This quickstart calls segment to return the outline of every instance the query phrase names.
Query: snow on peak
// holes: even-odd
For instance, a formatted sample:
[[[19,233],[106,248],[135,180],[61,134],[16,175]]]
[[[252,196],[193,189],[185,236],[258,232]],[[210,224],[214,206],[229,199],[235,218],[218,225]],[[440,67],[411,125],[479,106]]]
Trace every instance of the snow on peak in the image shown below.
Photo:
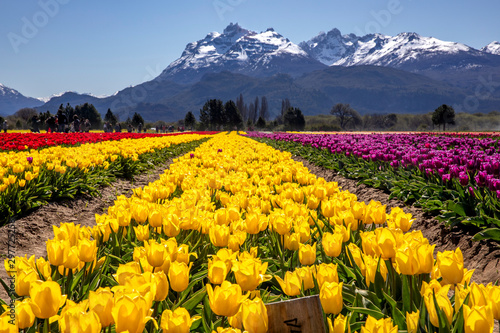
[[[460,52],[469,52],[471,48],[463,44],[443,41],[433,37],[424,37],[414,32],[407,32],[401,33],[395,36],[389,36],[381,34],[370,34],[363,36],[357,36],[353,34],[346,35],[342,35],[338,29],[333,29],[327,33],[322,33],[310,40],[300,44],[309,54],[326,65],[340,65],[344,66],[363,65],[399,66],[407,62],[410,62],[422,56],[427,56],[431,54],[456,54]]]
[[[268,64],[272,57],[284,54],[297,56],[308,57],[308,54],[297,45],[281,35],[271,28],[259,33],[249,30],[243,28],[236,23],[230,23],[224,30],[222,34],[215,32],[208,34],[204,39],[194,42],[188,44],[183,52],[181,57],[171,63],[159,78],[175,74],[187,69],[198,70],[215,66],[221,67],[225,65],[251,67],[257,64]]]
[[[8,87],[0,83],[0,96],[4,96],[8,95],[13,96],[21,96],[21,94],[16,90]]]
[[[482,50],[481,51],[488,53],[494,54],[496,55],[500,55],[500,42],[496,41],[494,41],[480,49]]]

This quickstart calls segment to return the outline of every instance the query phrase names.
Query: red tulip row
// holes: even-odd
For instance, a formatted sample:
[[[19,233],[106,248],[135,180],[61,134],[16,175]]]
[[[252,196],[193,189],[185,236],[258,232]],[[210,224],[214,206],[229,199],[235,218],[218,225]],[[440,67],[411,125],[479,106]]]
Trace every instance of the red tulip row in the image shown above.
[[[28,149],[38,149],[51,146],[65,145],[72,146],[87,143],[94,143],[113,140],[130,139],[135,139],[151,137],[166,136],[173,136],[185,133],[158,134],[148,133],[97,133],[91,132],[93,133],[0,133],[0,150],[8,151],[15,150],[21,151]],[[191,132],[194,134],[209,135],[214,134],[217,132]]]

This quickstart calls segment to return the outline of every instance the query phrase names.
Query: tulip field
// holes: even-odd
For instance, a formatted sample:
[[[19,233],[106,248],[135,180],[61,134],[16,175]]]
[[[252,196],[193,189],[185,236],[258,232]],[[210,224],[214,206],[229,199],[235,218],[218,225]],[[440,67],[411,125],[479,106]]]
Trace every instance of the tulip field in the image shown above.
[[[274,134],[250,133],[250,136],[259,138],[277,148],[291,151],[308,159],[314,164],[333,169],[345,177],[357,179],[362,183],[391,192],[391,196],[432,213],[449,226],[463,224],[476,230],[475,240],[490,239],[500,242],[500,155],[498,134],[474,133],[438,135],[432,134],[346,134],[329,135],[284,133]]]
[[[330,332],[370,333],[421,332],[492,332],[495,321],[500,320],[500,288],[495,281],[487,285],[475,284],[473,271],[465,268],[461,250],[437,252],[420,231],[411,229],[413,216],[400,208],[388,209],[375,198],[367,204],[339,186],[314,175],[301,163],[293,160],[291,151],[302,154],[316,163],[344,172],[372,185],[393,190],[393,196],[440,214],[442,221],[453,224],[467,223],[478,228],[478,238],[495,238],[499,215],[499,160],[497,138],[423,135],[329,135],[232,133],[189,133],[173,136],[78,138],[75,143],[47,141],[47,145],[35,146],[19,141],[0,151],[0,172],[4,182],[0,187],[0,206],[4,224],[12,223],[12,218],[58,198],[71,198],[80,193],[97,193],[99,185],[107,184],[117,177],[132,177],[169,156],[177,156],[156,182],[135,189],[132,196],[119,195],[105,213],[97,214],[92,228],[62,221],[59,226],[53,226],[54,237],[46,241],[47,256],[37,258],[28,254],[16,254],[5,259],[6,280],[1,281],[11,298],[0,300],[0,332],[267,332],[270,327],[266,304],[316,295],[320,298],[324,324]],[[426,186],[428,192],[416,190]]]

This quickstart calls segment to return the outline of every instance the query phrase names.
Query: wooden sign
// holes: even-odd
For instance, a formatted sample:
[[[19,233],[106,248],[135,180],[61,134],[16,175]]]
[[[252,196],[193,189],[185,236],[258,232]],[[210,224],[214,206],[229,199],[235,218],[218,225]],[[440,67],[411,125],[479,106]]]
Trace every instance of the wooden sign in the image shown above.
[[[268,333],[322,333],[326,332],[325,328],[320,300],[318,295],[268,304],[266,306],[268,314]]]

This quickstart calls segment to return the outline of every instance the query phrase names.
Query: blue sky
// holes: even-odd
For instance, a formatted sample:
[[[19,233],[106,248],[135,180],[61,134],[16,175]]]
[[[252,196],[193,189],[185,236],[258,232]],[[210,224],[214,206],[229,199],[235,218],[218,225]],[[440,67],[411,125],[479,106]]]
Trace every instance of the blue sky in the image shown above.
[[[201,39],[211,31],[221,31],[231,22],[236,22],[249,30],[262,31],[270,27],[296,43],[309,39],[321,32],[337,28],[344,34],[351,33],[362,34],[377,32],[392,35],[402,32],[416,32],[424,36],[431,36],[444,40],[460,42],[478,48],[500,38],[500,0],[467,1],[463,0],[319,0],[311,4],[297,0],[185,0],[177,1],[155,0],[140,1],[66,0],[11,1],[5,0],[0,3],[0,82],[30,97],[44,97],[65,91],[109,95],[128,86],[138,84],[153,78],[180,56],[187,43]]]

